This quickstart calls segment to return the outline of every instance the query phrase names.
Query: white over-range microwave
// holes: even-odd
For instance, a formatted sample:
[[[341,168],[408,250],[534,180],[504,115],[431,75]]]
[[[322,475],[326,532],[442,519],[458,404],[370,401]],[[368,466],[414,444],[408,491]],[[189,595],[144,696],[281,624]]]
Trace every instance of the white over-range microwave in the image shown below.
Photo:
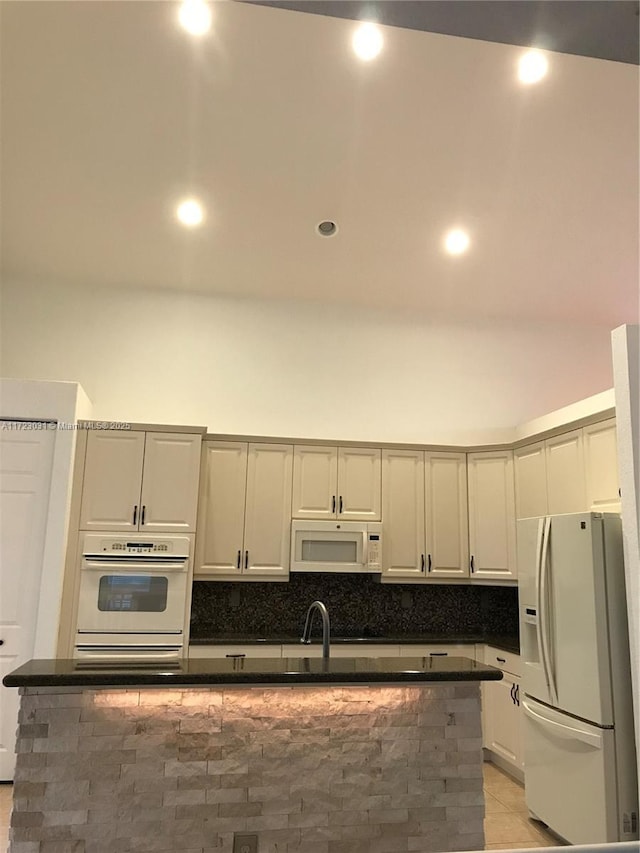
[[[309,572],[380,573],[382,569],[382,522],[307,521],[295,520],[292,522],[291,559],[290,571],[295,572]]]

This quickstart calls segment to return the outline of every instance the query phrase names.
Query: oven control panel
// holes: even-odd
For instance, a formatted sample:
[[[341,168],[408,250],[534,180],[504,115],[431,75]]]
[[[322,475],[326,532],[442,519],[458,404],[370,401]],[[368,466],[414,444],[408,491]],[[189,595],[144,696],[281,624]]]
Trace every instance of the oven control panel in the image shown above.
[[[152,553],[161,552],[168,553],[170,550],[168,543],[146,543],[130,542],[115,542],[111,543],[110,547],[105,546],[102,550],[121,553]]]
[[[82,554],[87,555],[94,555],[111,556],[115,558],[134,557],[189,557],[191,553],[191,540],[189,536],[169,536],[153,538],[146,536],[123,534],[116,536],[107,536],[97,533],[86,533],[82,541]]]

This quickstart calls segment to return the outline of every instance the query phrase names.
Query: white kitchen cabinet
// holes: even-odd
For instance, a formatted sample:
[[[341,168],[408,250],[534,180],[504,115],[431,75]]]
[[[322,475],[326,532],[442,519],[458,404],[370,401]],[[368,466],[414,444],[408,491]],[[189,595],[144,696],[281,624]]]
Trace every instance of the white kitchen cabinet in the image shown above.
[[[515,498],[516,514],[517,519],[523,518],[545,516],[548,512],[546,457],[544,440],[514,449]]]
[[[398,450],[384,450],[382,454],[383,546],[383,578],[425,578],[425,500],[424,477],[424,455],[423,451]]]
[[[345,658],[362,657],[366,658],[387,657],[399,657],[399,644],[334,643],[330,647],[330,658]],[[322,643],[318,641],[310,644],[294,643],[282,644],[282,658],[297,657],[322,658]]]
[[[520,779],[523,779],[524,763],[524,755],[522,735],[522,716],[520,706],[520,660],[518,655],[507,653],[490,646],[486,646],[484,662],[502,669],[503,680],[482,682],[482,700],[483,746],[488,750],[493,761],[508,772]]]
[[[412,451],[408,450],[383,450],[382,492],[383,498],[383,576],[386,580],[393,578],[426,580],[455,577],[468,577],[468,547],[466,453]]]
[[[465,578],[469,576],[467,470],[465,453],[443,452],[425,452],[426,566],[427,579],[446,578]]]
[[[620,512],[620,501],[617,454],[616,419],[610,419],[583,428],[586,489],[586,511]]]
[[[471,578],[480,579],[513,580],[517,579],[515,539],[515,497],[513,467],[513,452],[509,450],[475,452],[467,454],[469,525],[469,542]]]
[[[206,441],[202,462],[202,480],[194,572],[195,577],[217,577],[226,579],[273,578],[287,579],[289,572],[290,525],[293,449],[291,445]]]
[[[80,530],[118,531],[137,530],[148,532],[189,532],[195,530],[200,460],[201,435],[188,433],[100,430],[88,430],[80,518]]]
[[[238,644],[220,645],[216,644],[210,645],[190,645],[188,651],[188,659],[225,658],[274,658],[278,659],[282,657],[281,650],[281,644]]]
[[[442,643],[422,644],[407,644],[400,645],[400,657],[447,657],[451,656],[468,658],[472,660],[476,659],[475,643],[461,644]]]
[[[583,441],[582,429],[577,429],[546,440],[545,447],[547,479],[548,514],[558,514],[586,511],[586,492]]]
[[[381,450],[374,448],[344,447],[340,448],[320,445],[296,445],[294,449],[293,476],[293,497],[292,514],[293,518],[361,520],[375,521],[381,519]]]

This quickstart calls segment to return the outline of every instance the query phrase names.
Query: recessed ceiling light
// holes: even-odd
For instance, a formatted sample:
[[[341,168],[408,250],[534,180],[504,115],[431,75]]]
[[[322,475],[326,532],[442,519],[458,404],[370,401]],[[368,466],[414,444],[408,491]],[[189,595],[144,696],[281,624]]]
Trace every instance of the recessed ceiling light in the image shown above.
[[[518,77],[520,81],[525,84],[530,84],[538,82],[547,74],[548,68],[548,60],[544,53],[538,50],[529,50],[521,56],[518,65]]]
[[[204,210],[200,202],[193,198],[189,198],[182,201],[178,206],[176,210],[176,214],[179,221],[184,225],[191,228],[199,226],[204,221]]]
[[[320,236],[328,237],[333,236],[337,233],[338,229],[337,222],[330,220],[322,220],[317,226],[316,230]]]
[[[181,26],[191,34],[198,36],[206,34],[210,30],[212,19],[212,14],[209,5],[203,0],[183,0],[179,10],[178,16]]]
[[[358,27],[353,36],[352,43],[354,51],[358,57],[364,61],[368,61],[374,58],[380,53],[383,43],[383,37],[379,28],[371,23],[364,23]]]
[[[449,231],[445,237],[444,245],[447,252],[453,255],[459,255],[464,253],[468,248],[470,244],[470,240],[466,231],[457,228]]]

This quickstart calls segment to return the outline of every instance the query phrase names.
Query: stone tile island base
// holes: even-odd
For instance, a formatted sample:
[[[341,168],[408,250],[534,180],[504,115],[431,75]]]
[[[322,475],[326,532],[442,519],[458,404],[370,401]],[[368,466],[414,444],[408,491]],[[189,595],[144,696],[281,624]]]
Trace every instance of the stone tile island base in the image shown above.
[[[232,853],[234,833],[256,833],[259,853],[385,853],[482,849],[484,813],[479,688],[478,682],[433,683],[424,686],[302,687],[91,688],[22,688],[10,853],[127,853],[135,851],[170,851],[178,853]]]

